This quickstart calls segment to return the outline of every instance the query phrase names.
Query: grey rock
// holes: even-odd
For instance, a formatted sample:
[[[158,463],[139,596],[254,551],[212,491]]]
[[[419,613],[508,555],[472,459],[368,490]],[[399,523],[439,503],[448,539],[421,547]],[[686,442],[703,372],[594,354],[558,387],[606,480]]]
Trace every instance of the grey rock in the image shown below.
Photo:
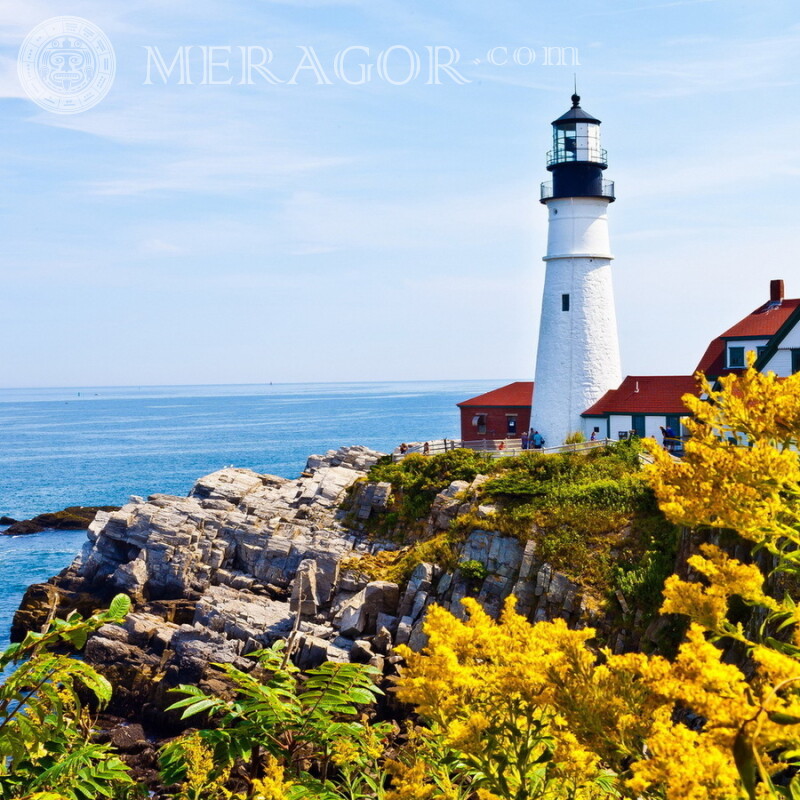
[[[393,640],[389,629],[383,626],[379,626],[377,634],[374,637],[372,643],[372,649],[379,654],[385,655],[393,645]]]
[[[353,663],[368,664],[375,654],[372,649],[369,641],[359,639],[355,641],[350,653],[350,658]]]
[[[401,600],[398,612],[399,616],[408,616],[413,608],[416,596],[420,592],[429,592],[431,588],[434,572],[434,564],[423,562],[416,566],[411,575],[405,591]]]
[[[378,669],[381,673],[385,672],[386,664],[386,660],[384,656],[379,654],[375,654],[369,661],[369,665],[374,667]]]
[[[419,620],[413,627],[410,633],[408,644],[409,648],[415,652],[419,652],[427,645],[428,639],[427,635],[423,632],[424,620]]]
[[[376,620],[376,629],[380,636],[381,629],[385,628],[390,634],[396,629],[398,619],[396,615],[392,615],[383,613],[378,613]]]
[[[304,559],[300,563],[296,573],[292,588],[292,594],[290,604],[290,609],[293,613],[299,611],[304,615],[315,615],[318,611],[321,604],[317,588],[317,569],[316,562],[312,559]]]
[[[400,619],[395,639],[395,645],[408,644],[413,628],[413,620],[410,616],[405,616]]]
[[[438,494],[434,499],[431,510],[430,517],[432,530],[447,530],[454,519],[458,514],[461,505],[460,494],[469,488],[469,483],[465,481],[454,481],[443,491]]]
[[[298,637],[297,646],[292,658],[293,663],[300,669],[304,670],[317,668],[328,659],[328,649],[330,644],[327,640],[309,635],[302,635]]]
[[[396,613],[399,597],[399,588],[397,584],[385,581],[376,581],[370,583],[360,592],[354,596],[344,604],[333,622],[339,625],[342,635],[346,636],[367,635],[375,632],[378,614],[392,614]]]
[[[555,605],[561,605],[564,601],[568,592],[578,588],[563,575],[559,573],[553,573],[548,587],[546,596],[548,603]]]
[[[334,662],[341,662],[345,663],[350,661],[350,652],[354,645],[353,640],[340,636],[338,636],[329,643],[327,651],[327,660]]]

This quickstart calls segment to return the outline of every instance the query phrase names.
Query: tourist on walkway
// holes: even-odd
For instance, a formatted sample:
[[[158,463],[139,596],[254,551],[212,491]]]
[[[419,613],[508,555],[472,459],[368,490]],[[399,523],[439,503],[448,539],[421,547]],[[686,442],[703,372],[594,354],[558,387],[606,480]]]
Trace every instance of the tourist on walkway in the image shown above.
[[[527,432],[523,431],[521,435],[521,450],[528,450],[528,445],[529,437]]]
[[[539,430],[534,430],[532,438],[533,444],[533,449],[541,449],[544,443],[544,439],[538,431]]]

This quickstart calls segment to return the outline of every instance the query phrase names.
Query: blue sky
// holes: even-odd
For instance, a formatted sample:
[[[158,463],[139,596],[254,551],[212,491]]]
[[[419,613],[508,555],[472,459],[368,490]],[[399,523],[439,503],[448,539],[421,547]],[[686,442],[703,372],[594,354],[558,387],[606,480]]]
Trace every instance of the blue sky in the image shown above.
[[[800,18],[793,0],[565,0],[558,2],[453,3],[382,0],[116,1],[3,0],[0,10],[0,387],[428,379],[533,378],[546,234],[545,213],[537,198],[553,120],[568,108],[574,71],[585,108],[600,118],[618,199],[609,209],[623,369],[628,374],[688,374],[711,339],[766,299],[769,279],[783,277],[790,296],[800,296],[800,263],[796,251],[800,198]],[[117,81],[105,101],[83,114],[65,116],[42,111],[25,97],[15,72],[20,42],[36,24],[57,14],[85,17],[103,28],[117,53]],[[311,47],[331,84],[302,69],[293,85],[178,85],[176,80],[145,85],[148,46],[170,57],[186,45],[230,46],[235,67],[240,46],[270,48],[274,73],[287,81]],[[380,52],[397,45],[388,71],[401,78],[403,52],[414,51],[421,57],[421,78],[395,86],[375,74],[362,86],[349,85],[334,74],[335,54],[352,45],[370,50],[350,55],[374,64]],[[459,71],[468,82],[426,82],[428,45],[459,50]],[[486,56],[495,47],[528,48],[537,55],[533,64],[492,66]],[[543,64],[545,47],[575,47],[581,64],[576,67]]]

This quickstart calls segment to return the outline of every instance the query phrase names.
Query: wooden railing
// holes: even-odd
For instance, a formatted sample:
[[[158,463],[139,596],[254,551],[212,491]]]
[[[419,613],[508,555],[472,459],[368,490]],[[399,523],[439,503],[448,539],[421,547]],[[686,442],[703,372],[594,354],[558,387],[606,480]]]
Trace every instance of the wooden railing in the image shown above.
[[[538,448],[530,447],[524,450],[519,438],[513,439],[488,439],[468,441],[453,439],[432,440],[425,443],[415,443],[409,447],[404,454],[396,450],[392,455],[393,461],[400,461],[406,456],[414,453],[424,455],[434,455],[460,448],[464,448],[484,452],[492,458],[500,458],[510,456],[517,456],[527,452],[532,452],[545,454],[583,452],[599,447],[603,447],[614,442],[614,440],[606,439]]]

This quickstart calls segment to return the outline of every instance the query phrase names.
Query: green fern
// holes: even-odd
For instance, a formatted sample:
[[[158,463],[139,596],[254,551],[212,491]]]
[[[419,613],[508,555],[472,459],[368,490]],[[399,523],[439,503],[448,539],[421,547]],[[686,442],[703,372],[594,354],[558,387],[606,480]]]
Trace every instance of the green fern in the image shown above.
[[[344,797],[371,797],[375,794],[342,794],[333,778],[351,778],[345,771],[331,768],[331,752],[335,744],[347,741],[360,753],[368,736],[388,736],[388,726],[371,726],[359,720],[360,707],[372,704],[381,691],[373,682],[379,671],[373,667],[355,664],[327,663],[300,676],[297,669],[285,661],[284,642],[251,654],[258,662],[253,672],[246,673],[228,664],[216,664],[236,689],[236,699],[227,700],[205,693],[197,687],[185,685],[173,690],[185,695],[169,708],[182,711],[182,719],[204,714],[213,719],[215,727],[171,741],[161,751],[162,779],[168,783],[182,783],[187,780],[189,750],[197,736],[213,754],[213,777],[227,773],[237,762],[246,767],[250,780],[262,777],[265,757],[269,754],[286,764],[294,779],[300,779],[289,793],[293,799],[340,800]],[[366,786],[384,781],[382,776],[371,777],[365,767],[358,780]],[[301,769],[301,763],[318,762],[321,775],[314,777]]]
[[[82,648],[91,634],[105,623],[122,621],[130,606],[129,598],[121,595],[114,599],[109,610],[85,619],[74,612],[65,619],[55,619],[46,632],[29,632],[23,642],[12,645],[0,656],[0,667],[19,664],[0,687],[0,798],[34,797],[38,800],[92,800],[121,797],[133,784],[126,767],[108,746],[91,742],[92,722],[81,700],[81,694],[88,692],[101,708],[111,699],[111,684],[87,663],[51,650],[57,645],[68,644],[78,649]]]

